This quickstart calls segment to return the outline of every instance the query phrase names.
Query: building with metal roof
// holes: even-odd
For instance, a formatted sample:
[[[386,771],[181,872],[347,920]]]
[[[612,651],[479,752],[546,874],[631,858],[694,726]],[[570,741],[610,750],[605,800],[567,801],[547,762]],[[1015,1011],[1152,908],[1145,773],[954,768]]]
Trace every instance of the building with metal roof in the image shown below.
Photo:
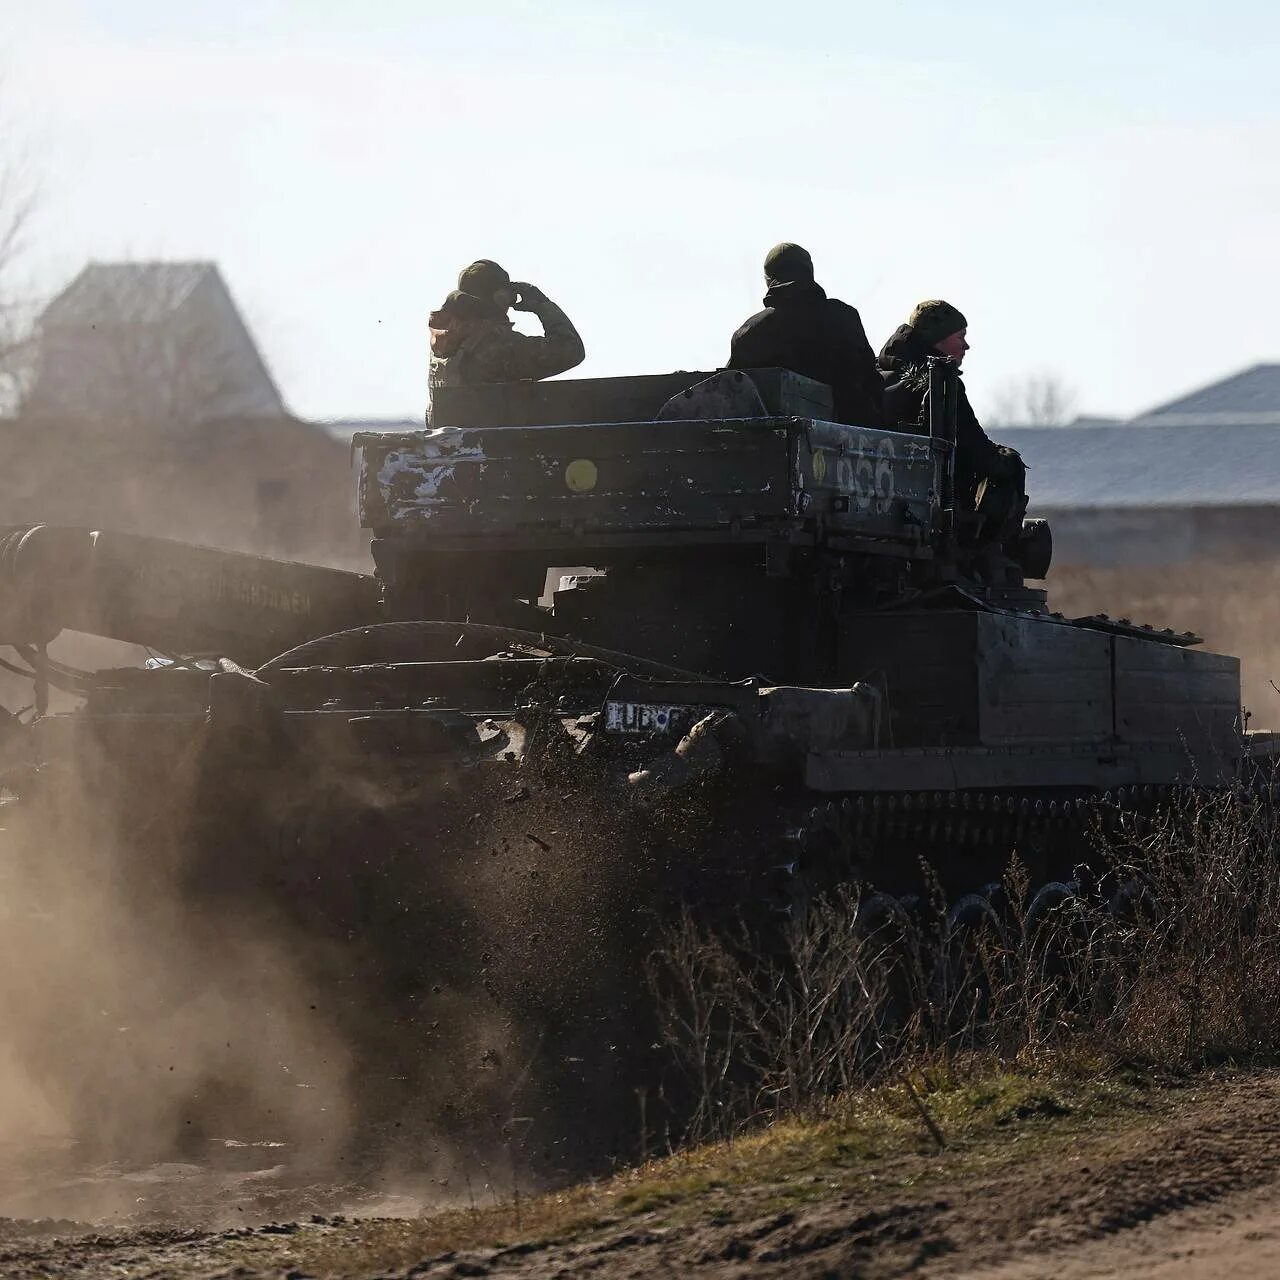
[[[1133,425],[1169,425],[1210,426],[1219,423],[1280,426],[1280,363],[1256,365],[1149,411],[1133,420]]]
[[[1089,419],[1065,426],[992,429],[994,438],[1019,450],[1027,464],[1032,513],[1050,518],[1060,561],[1100,565],[1176,563],[1197,558],[1274,556],[1280,546],[1280,364],[1259,364],[1126,421]]]

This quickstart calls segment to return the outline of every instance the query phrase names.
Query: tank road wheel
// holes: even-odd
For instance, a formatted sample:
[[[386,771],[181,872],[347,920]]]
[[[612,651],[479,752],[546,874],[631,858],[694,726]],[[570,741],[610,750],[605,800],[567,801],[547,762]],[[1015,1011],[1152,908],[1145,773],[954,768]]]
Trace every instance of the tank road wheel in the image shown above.
[[[1131,876],[1117,885],[1107,902],[1108,914],[1121,926],[1150,927],[1156,924],[1163,914],[1159,901],[1149,883],[1139,876]]]
[[[912,912],[898,899],[884,892],[873,892],[859,904],[855,923],[866,994],[872,1009],[872,1020],[877,1048],[883,1053],[890,1051],[886,1042],[902,1033],[923,1005],[927,986],[920,933]]]
[[[1024,952],[1026,977],[1031,986],[1027,994],[1028,1002],[1038,1008],[1046,1021],[1053,1022],[1070,1010],[1077,1008],[1090,997],[1093,938],[1084,903],[1075,883],[1051,882],[1042,886],[1032,898],[1024,920]]]
[[[1167,923],[1162,905],[1148,881],[1139,875],[1132,875],[1117,884],[1106,900],[1105,959],[1093,987],[1093,999],[1096,1007],[1109,1014],[1124,1000],[1139,976],[1151,940]]]
[[[812,807],[798,824],[786,832],[784,839],[784,861],[772,867],[773,889],[771,897],[773,915],[796,922],[802,920],[839,880],[847,843],[838,805],[829,804]]]
[[[974,1035],[989,1021],[993,993],[1002,983],[1006,973],[1009,946],[1007,933],[999,914],[988,897],[973,892],[957,899],[948,910],[939,941],[937,960],[931,983],[931,996],[940,1027],[949,1035]]]

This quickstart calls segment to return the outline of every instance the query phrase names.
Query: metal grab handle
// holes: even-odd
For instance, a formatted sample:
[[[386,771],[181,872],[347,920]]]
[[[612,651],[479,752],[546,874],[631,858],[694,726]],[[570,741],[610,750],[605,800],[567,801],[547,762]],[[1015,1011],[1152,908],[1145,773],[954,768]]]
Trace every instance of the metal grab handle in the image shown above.
[[[930,356],[928,360],[928,423],[930,439],[944,443],[944,462],[941,483],[941,507],[948,515],[947,525],[953,532],[955,524],[955,495],[956,439],[958,427],[958,396],[956,392],[957,373],[954,362],[943,356]]]

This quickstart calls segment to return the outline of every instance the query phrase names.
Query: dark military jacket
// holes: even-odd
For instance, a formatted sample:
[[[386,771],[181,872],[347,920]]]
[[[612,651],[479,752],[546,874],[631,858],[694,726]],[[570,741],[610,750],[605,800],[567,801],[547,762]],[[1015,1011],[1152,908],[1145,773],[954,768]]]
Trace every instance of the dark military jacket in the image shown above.
[[[939,354],[934,347],[925,344],[910,326],[902,325],[887,341],[878,359],[880,375],[884,382],[885,426],[892,429],[928,435],[928,357]],[[958,378],[959,398],[957,415],[956,464],[956,485],[958,493],[969,496],[983,477],[1017,479],[1020,483],[1023,468],[1020,457],[1014,450],[998,446],[987,436],[970,404],[962,379]]]
[[[836,420],[871,427],[883,426],[883,389],[874,356],[857,310],[841,301],[827,297],[821,286],[811,282],[797,282],[772,287],[764,298],[765,309],[748,319],[733,335],[728,367],[738,369],[781,367],[830,385],[833,393]]]
[[[456,342],[437,341],[437,336],[448,331],[433,329],[429,377],[430,388],[544,379],[576,367],[585,357],[585,349],[579,334],[563,310],[544,296],[530,299],[530,309],[543,325],[543,336],[531,336],[517,333],[506,316],[467,320]]]

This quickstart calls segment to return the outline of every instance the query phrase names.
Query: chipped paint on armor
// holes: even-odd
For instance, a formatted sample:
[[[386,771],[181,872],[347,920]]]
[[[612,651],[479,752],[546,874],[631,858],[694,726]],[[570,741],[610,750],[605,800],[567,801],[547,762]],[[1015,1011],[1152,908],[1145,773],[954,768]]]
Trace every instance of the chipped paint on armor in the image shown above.
[[[451,492],[458,463],[480,464],[486,459],[480,444],[466,442],[462,429],[450,427],[416,433],[413,449],[395,449],[388,452],[382,460],[377,473],[377,484],[385,502],[392,511],[409,501],[413,506],[426,507],[453,502]]]

